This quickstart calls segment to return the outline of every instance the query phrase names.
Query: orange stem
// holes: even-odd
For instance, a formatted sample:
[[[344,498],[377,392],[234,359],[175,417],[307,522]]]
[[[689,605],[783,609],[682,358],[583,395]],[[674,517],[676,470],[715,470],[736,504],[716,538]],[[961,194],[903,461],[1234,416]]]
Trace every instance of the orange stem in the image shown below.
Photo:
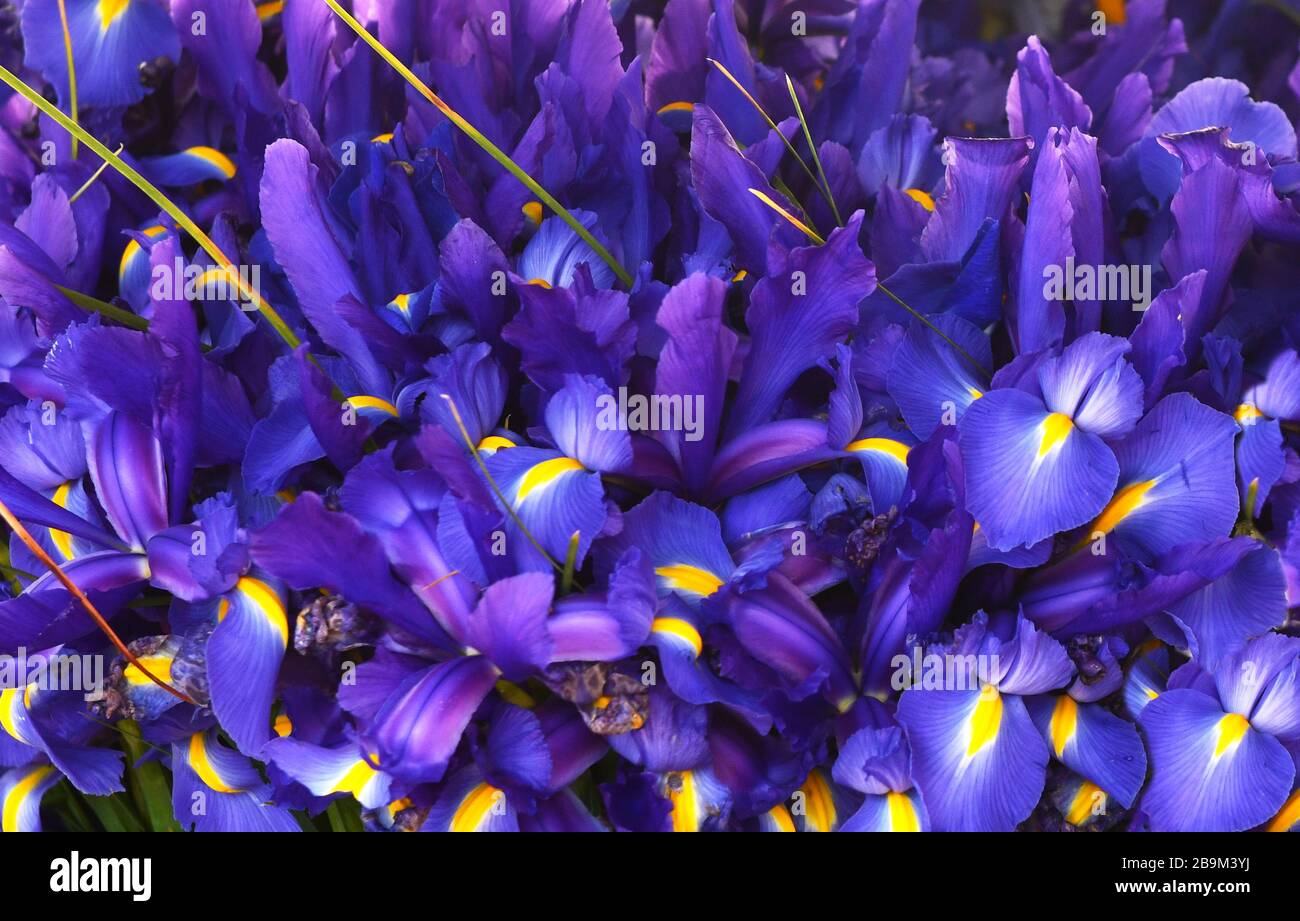
[[[196,701],[159,678],[147,669],[127,647],[88,597],[49,555],[2,500],[0,503],[0,516],[29,549],[54,575],[58,580],[81,604],[101,631],[106,635],[121,655],[156,684],[186,703],[198,706]]]

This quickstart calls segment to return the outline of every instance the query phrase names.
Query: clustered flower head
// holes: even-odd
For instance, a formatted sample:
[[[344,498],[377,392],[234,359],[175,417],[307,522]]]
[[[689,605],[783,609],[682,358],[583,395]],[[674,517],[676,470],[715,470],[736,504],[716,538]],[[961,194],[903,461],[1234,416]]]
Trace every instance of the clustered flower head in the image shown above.
[[[0,684],[0,798],[4,831],[75,827],[87,803],[102,823],[208,830],[630,831],[1287,830],[1300,824],[1300,632],[1288,612],[1300,599],[1300,176],[1294,120],[1300,110],[1299,24],[1280,5],[1141,0],[1056,4],[899,0],[273,0],[10,0],[0,19],[0,507],[8,528],[0,591],[0,654],[40,669]],[[97,693],[48,679],[60,662],[106,662]],[[144,789],[168,791],[168,809],[119,814]]]

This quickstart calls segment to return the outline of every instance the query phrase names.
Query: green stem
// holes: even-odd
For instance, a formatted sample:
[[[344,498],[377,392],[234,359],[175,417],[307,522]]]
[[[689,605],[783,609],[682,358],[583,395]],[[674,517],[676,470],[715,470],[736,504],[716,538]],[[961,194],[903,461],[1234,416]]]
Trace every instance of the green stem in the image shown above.
[[[0,79],[85,145],[141,191],[199,244],[215,262],[227,271],[228,278],[236,285],[244,298],[254,304],[290,348],[297,348],[302,342],[267,301],[242,278],[229,258],[189,216],[135,169],[111,151],[106,146],[6,68],[0,65]]]
[[[436,94],[358,21],[334,0],[325,0],[332,10],[363,40],[409,83],[461,130],[570,226],[613,271],[626,287],[632,288],[634,279],[602,244],[557,200],[496,145]]]
[[[57,0],[61,23],[62,33],[65,48],[69,82],[69,97],[71,119],[74,123],[78,122],[78,95],[73,52],[65,0]],[[78,140],[74,134],[71,143],[71,154],[74,161],[78,156]]]
[[[810,151],[824,190],[823,196],[830,206],[837,225],[842,227],[844,223],[833,197],[817,148],[813,141],[810,130],[791,79],[787,74],[786,79],[787,87],[801,125],[805,139]]]
[[[981,365],[965,350],[947,335],[932,322],[901,299],[882,283],[878,281],[877,286],[885,295],[901,306],[937,334],[968,362],[975,371],[979,373],[982,382],[991,380],[991,373]]]

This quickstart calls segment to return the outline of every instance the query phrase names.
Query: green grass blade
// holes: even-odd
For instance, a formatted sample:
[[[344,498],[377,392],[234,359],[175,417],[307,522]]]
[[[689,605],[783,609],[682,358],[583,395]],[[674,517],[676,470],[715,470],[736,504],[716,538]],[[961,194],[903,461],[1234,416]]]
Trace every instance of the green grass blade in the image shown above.
[[[963,357],[980,376],[982,381],[988,381],[992,378],[990,372],[981,365],[963,348],[948,336],[931,321],[900,298],[881,282],[877,281],[876,286],[888,297],[906,310],[933,331]]]
[[[748,191],[791,224],[805,234],[813,242],[818,245],[824,245],[826,241],[819,234],[764,193],[758,189],[750,188]]]
[[[6,68],[0,65],[0,80],[56,122],[140,190],[200,245],[217,264],[227,270],[229,280],[236,285],[244,298],[255,305],[290,348],[297,348],[302,342],[267,301],[242,278],[228,257],[188,215],[136,170],[110,150],[106,146]]]
[[[830,207],[837,225],[843,226],[843,220],[835,202],[816,146],[814,142],[791,78],[787,75],[786,82],[789,94],[793,103],[821,183],[823,195]]]
[[[835,204],[822,188],[812,170],[761,105],[730,72],[721,62],[708,57],[708,62],[714,66],[749,102],[781,140],[785,147],[798,163],[817,191],[827,202],[836,215],[837,222],[841,223]],[[799,120],[803,121],[802,111]]]
[[[97,313],[122,325],[140,331],[144,331],[148,329],[149,324],[147,319],[124,309],[69,288],[56,284],[55,288],[77,306],[84,310]]]
[[[123,745],[128,757],[126,772],[127,785],[139,811],[154,832],[181,831],[181,827],[174,817],[171,793],[167,775],[162,765],[156,759],[138,763],[149,747],[142,737],[139,725],[131,720],[124,720],[119,724],[122,730]]]
[[[435,93],[357,20],[334,0],[325,0],[332,10],[364,41],[410,84],[462,131],[570,226],[614,272],[623,284],[630,288],[633,284],[633,278],[612,255],[569,211],[505,153]]]
[[[69,102],[71,121],[78,123],[78,94],[71,38],[65,0],[57,0],[66,55],[69,83]],[[71,143],[71,154],[74,161],[78,158],[78,139],[74,134]]]

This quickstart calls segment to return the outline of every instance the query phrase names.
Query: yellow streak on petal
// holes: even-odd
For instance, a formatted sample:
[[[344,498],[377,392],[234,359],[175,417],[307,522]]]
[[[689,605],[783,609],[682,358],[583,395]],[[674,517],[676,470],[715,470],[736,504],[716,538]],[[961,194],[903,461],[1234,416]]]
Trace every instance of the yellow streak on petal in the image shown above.
[[[390,402],[378,397],[367,395],[354,395],[347,397],[346,402],[356,409],[377,409],[393,417],[397,417],[399,413],[396,407]]]
[[[668,617],[660,617],[653,620],[650,632],[667,634],[676,637],[685,641],[693,648],[695,656],[699,656],[702,650],[702,638],[694,625],[684,619]]]
[[[133,258],[143,250],[137,239],[129,238],[122,255],[119,266],[119,278],[125,275],[128,267]],[[161,236],[166,232],[165,228],[159,225],[154,225],[144,229],[141,233],[148,238],[153,238]]]
[[[1062,694],[1057,701],[1051,719],[1049,732],[1057,759],[1061,757],[1066,746],[1076,733],[1078,708],[1074,699],[1068,694]]]
[[[969,721],[970,735],[966,753],[966,758],[971,758],[994,741],[998,734],[1003,713],[1003,704],[1000,694],[994,685],[985,685],[981,690],[979,698]]]
[[[240,577],[234,589],[249,598],[264,617],[279,633],[283,642],[287,647],[288,637],[288,629],[286,611],[278,593],[263,581],[252,577]]]
[[[477,450],[492,454],[501,449],[517,447],[514,442],[502,436],[490,435],[483,438],[477,446]]]
[[[217,149],[207,146],[196,146],[186,149],[184,153],[209,163],[218,168],[226,179],[232,178],[236,172],[236,166],[227,156]]]
[[[292,734],[293,727],[292,720],[287,714],[281,713],[276,716],[273,726],[275,733],[280,737],[287,737]]]
[[[695,793],[695,784],[692,771],[679,772],[680,786],[674,789],[671,785],[668,790],[669,798],[672,804],[672,823],[674,832],[697,832],[699,828],[698,804]]]
[[[1228,713],[1218,722],[1217,727],[1218,736],[1213,756],[1216,760],[1236,749],[1250,728],[1250,724],[1246,717],[1236,713]]]
[[[1300,821],[1300,790],[1293,792],[1276,816],[1267,826],[1266,831],[1271,832],[1287,832]]]
[[[694,103],[687,101],[675,101],[667,104],[661,107],[657,110],[657,114],[661,115],[672,112],[688,112],[692,111],[694,107]]]
[[[259,20],[266,21],[272,18],[282,12],[284,7],[284,0],[271,0],[273,1],[258,5],[256,9]]]
[[[1037,456],[1041,459],[1066,440],[1074,426],[1070,417],[1062,413],[1051,413],[1040,426],[1041,438]]]
[[[126,10],[129,5],[130,0],[99,0],[97,11],[101,24],[101,32],[107,32],[112,25]]]
[[[896,440],[884,438],[875,437],[855,440],[847,445],[845,450],[852,453],[867,452],[882,453],[892,458],[902,465],[907,467],[907,461],[910,450],[909,446]]]
[[[67,561],[73,559],[74,554],[71,535],[67,532],[50,528],[49,532],[52,542]],[[72,484],[71,481],[66,481],[57,488],[52,497],[53,503],[66,511],[68,498]]]
[[[458,807],[450,823],[450,832],[471,832],[478,831],[480,826],[502,794],[500,790],[486,783],[480,783],[467,794]]]
[[[10,791],[4,802],[3,816],[0,822],[0,828],[6,833],[18,832],[18,819],[21,808],[27,797],[31,795],[37,786],[56,769],[50,765],[43,765],[34,769],[20,780]]]
[[[533,278],[528,281],[527,284],[541,287],[544,289],[549,290],[553,288],[553,285],[547,280],[540,278]]]
[[[1085,823],[1093,814],[1094,803],[1100,803],[1104,806],[1106,799],[1106,793],[1090,781],[1084,781],[1076,793],[1070,805],[1066,819],[1072,825],[1079,826]]]
[[[528,202],[522,206],[522,211],[527,219],[534,227],[541,223],[544,213],[542,204],[536,200]]]
[[[359,798],[359,794],[378,772],[364,759],[359,760],[345,773],[330,793],[345,792]],[[377,757],[372,754],[372,760],[378,763]]]
[[[242,791],[227,784],[219,775],[210,760],[207,751],[205,733],[200,732],[192,734],[189,745],[188,758],[191,767],[200,778],[209,788],[222,793],[237,793]]]
[[[1153,479],[1129,484],[1118,491],[1093,524],[1090,533],[1108,533],[1129,515],[1146,503],[1145,495],[1156,485],[1157,481]]]
[[[534,492],[545,487],[558,478],[570,472],[583,470],[581,463],[570,457],[558,457],[541,462],[531,467],[522,478],[516,493],[515,506],[519,506]]]
[[[933,212],[935,208],[935,202],[931,195],[920,189],[914,188],[905,189],[903,193],[910,197],[924,207],[926,211]]]
[[[7,734],[21,742],[26,742],[17,730],[15,718],[15,711],[19,703],[19,688],[0,690],[0,727],[3,727]]]
[[[906,794],[891,791],[887,796],[890,820],[890,830],[896,832],[920,832],[919,820],[913,804]]]
[[[1234,419],[1239,423],[1244,424],[1248,424],[1265,416],[1254,404],[1242,402],[1234,411]]]
[[[701,568],[685,564],[676,564],[655,568],[655,574],[665,579],[670,589],[680,589],[704,597],[712,596],[723,584],[723,580],[714,574]]]
[[[790,833],[797,832],[792,818],[788,810],[784,804],[777,804],[767,814],[774,825],[777,832]]]
[[[372,143],[389,143],[393,140],[394,136],[392,132],[377,134],[371,140]]]
[[[804,793],[805,817],[811,830],[818,832],[831,832],[838,816],[830,788],[819,770],[813,768],[800,789]]]

